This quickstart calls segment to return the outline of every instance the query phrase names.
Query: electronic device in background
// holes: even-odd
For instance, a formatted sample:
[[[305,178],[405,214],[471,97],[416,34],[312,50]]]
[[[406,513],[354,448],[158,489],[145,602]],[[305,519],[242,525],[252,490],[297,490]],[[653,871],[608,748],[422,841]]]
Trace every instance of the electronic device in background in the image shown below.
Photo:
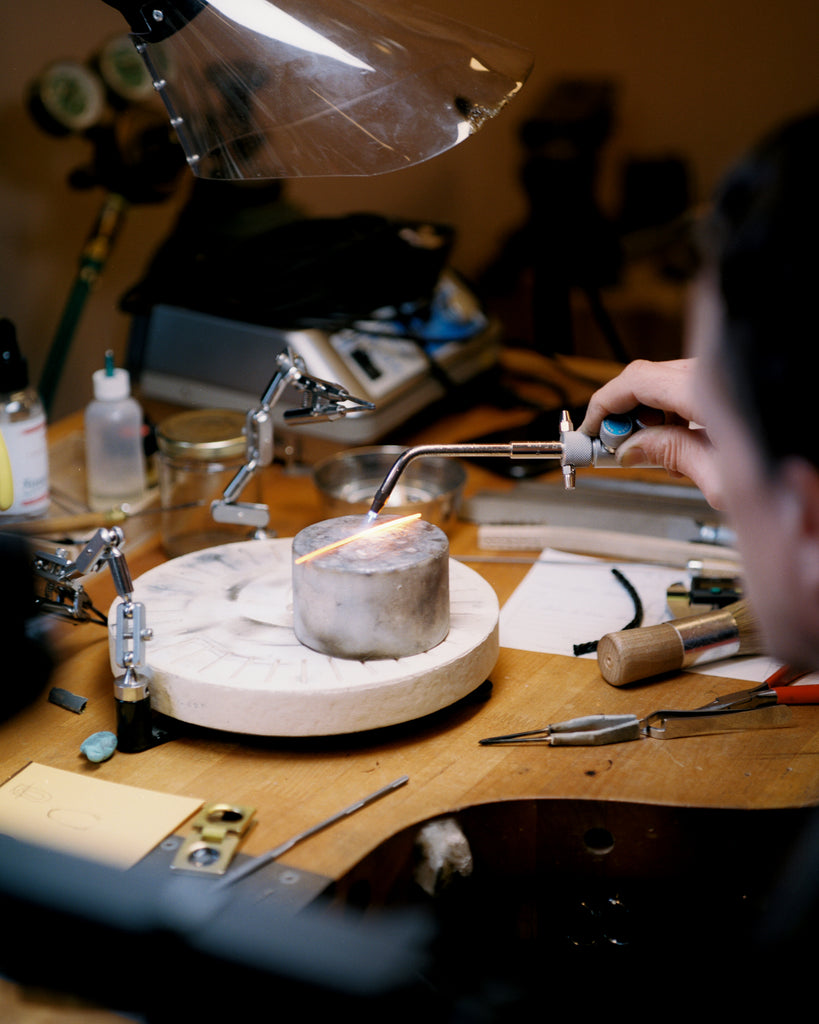
[[[279,329],[162,303],[134,319],[128,361],[143,396],[192,407],[221,407],[245,411],[255,406],[262,389],[275,372],[277,355],[288,346],[302,359],[311,375],[337,382],[357,396],[375,404],[375,411],[349,414],[341,420],[303,426],[286,425],[288,430],[349,445],[374,443],[433,402],[445,397],[449,388],[460,386],[490,369],[498,359],[501,334],[499,326],[488,319],[467,287],[453,274],[442,273],[427,316],[419,323],[377,315],[337,329]],[[283,409],[301,401],[294,391],[282,404]],[[282,413],[275,411],[278,427],[283,426]]]

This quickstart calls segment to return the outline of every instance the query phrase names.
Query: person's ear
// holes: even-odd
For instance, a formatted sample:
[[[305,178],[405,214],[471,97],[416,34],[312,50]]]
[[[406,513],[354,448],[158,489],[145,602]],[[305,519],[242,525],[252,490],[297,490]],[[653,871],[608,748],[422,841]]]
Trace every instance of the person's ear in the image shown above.
[[[794,555],[790,569],[797,574],[799,582],[802,586],[801,593],[811,595],[819,604],[819,469],[803,457],[790,457],[781,464],[779,477],[780,499],[781,510],[780,527],[784,532],[783,540]]]

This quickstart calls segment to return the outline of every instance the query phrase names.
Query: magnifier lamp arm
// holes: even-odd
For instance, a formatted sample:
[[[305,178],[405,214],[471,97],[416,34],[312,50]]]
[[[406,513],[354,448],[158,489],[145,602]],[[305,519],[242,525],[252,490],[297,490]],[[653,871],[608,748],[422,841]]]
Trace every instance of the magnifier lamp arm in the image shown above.
[[[144,0],[102,0],[108,5],[119,11],[127,21],[135,41],[159,42],[178,31],[179,26],[171,26],[165,19],[161,3],[149,4]],[[208,6],[205,0],[174,0],[173,9],[184,19],[184,23],[190,22],[198,13]]]

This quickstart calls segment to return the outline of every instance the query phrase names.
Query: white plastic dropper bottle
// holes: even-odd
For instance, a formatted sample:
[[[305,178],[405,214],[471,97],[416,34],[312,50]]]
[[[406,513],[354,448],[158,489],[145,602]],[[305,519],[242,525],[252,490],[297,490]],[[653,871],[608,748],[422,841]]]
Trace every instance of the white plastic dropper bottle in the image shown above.
[[[145,460],[143,442],[143,416],[141,406],[130,394],[130,376],[127,370],[115,367],[112,351],[105,353],[105,368],[92,373],[94,400],[86,407],[84,421],[88,504],[93,511],[109,511],[126,503],[133,504],[144,498],[146,487]]]

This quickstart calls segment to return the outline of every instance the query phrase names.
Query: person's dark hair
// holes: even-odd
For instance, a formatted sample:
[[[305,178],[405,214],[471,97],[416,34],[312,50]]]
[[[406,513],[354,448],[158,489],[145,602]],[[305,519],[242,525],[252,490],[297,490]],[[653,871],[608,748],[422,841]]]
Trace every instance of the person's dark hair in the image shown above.
[[[716,195],[708,232],[708,248],[717,273],[724,310],[721,350],[726,380],[739,411],[753,431],[767,460],[772,464],[785,455],[801,455],[819,465],[815,419],[819,332],[815,294],[819,281],[819,110],[791,121],[768,136],[726,178]]]

